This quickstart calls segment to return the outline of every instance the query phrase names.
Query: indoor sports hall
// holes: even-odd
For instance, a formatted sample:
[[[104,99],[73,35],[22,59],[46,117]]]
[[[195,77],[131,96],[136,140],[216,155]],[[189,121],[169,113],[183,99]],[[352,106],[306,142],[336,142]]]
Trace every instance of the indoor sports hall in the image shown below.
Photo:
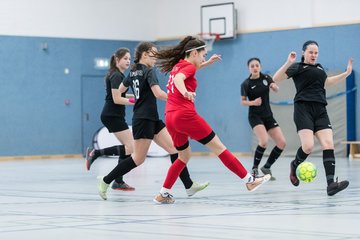
[[[360,215],[360,123],[359,99],[360,69],[360,2],[356,0],[302,0],[239,0],[235,1],[215,0],[108,0],[104,1],[96,0],[2,0],[0,4],[0,90],[1,98],[0,125],[0,239],[7,240],[84,239],[88,240],[109,239],[212,239],[216,240],[245,239],[353,240],[360,239],[358,223]],[[124,175],[124,181],[134,187],[135,191],[107,190],[107,201],[99,197],[98,176],[106,176],[121,160],[117,154],[97,157],[88,171],[89,152],[123,144],[104,126],[101,117],[107,92],[107,75],[112,64],[111,59],[119,48],[129,48],[133,65],[136,54],[135,50],[141,42],[151,42],[160,50],[176,45],[189,34],[204,42],[200,49],[190,49],[188,57],[207,51],[206,61],[216,54],[222,58],[196,73],[197,85],[194,103],[197,111],[209,124],[225,146],[240,161],[251,175],[260,144],[258,132],[249,123],[250,98],[245,98],[242,83],[247,79],[252,82],[249,59],[258,58],[262,76],[269,76],[275,82],[261,82],[269,89],[277,83],[277,92],[270,91],[268,103],[287,144],[271,167],[271,175],[277,179],[267,182],[255,191],[248,192],[245,182],[227,168],[219,158],[198,141],[190,140],[191,159],[187,165],[192,181],[201,183],[210,182],[209,186],[190,197],[178,178],[170,193],[176,201],[172,204],[156,204],[153,200],[162,187],[171,165],[169,154],[155,143],[151,143],[145,162]],[[304,129],[298,131],[298,126],[307,122],[294,118],[294,109],[298,109],[299,86],[296,81],[307,68],[323,73],[324,80],[337,79],[337,84],[325,85],[324,92],[314,92],[315,95],[324,93],[326,104],[321,105],[330,121],[324,129],[314,130],[314,135],[302,135]],[[295,187],[289,177],[292,164],[305,153],[306,163],[313,163],[312,175]],[[276,146],[271,130],[267,130],[268,142],[259,166],[259,177],[264,173],[260,169],[271,157]],[[290,60],[298,62],[303,69],[290,76],[290,70],[285,71],[288,80],[278,80],[283,66],[290,67]],[[161,89],[167,93],[169,75],[154,69]],[[349,184],[334,195],[329,194],[329,181],[338,184],[348,180]],[[125,121],[132,130],[133,105],[125,105]],[[160,119],[165,120],[166,101],[156,100]],[[300,167],[296,167],[295,178],[301,178]],[[312,141],[311,153],[302,152]],[[131,70],[130,65],[123,74],[125,78]],[[127,93],[140,97],[131,88]],[[332,156],[327,155],[331,143]],[[329,168],[336,172],[329,174]]]

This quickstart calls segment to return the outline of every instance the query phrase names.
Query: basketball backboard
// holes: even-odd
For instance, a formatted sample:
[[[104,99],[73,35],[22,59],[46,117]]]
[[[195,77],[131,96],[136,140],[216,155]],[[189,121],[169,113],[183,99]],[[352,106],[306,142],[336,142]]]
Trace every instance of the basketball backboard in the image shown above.
[[[220,4],[216,4],[208,5],[201,6],[201,33],[219,34],[221,39],[228,38],[236,38],[237,28],[237,17],[236,10],[234,7],[234,3],[224,3]]]

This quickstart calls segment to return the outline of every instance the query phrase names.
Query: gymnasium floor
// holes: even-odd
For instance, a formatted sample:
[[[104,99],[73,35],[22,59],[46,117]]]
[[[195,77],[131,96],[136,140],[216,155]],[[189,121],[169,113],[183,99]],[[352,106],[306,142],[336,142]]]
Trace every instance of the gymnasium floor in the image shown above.
[[[201,181],[209,180],[211,184],[207,189],[191,198],[187,198],[180,182],[176,183],[172,193],[176,199],[175,205],[155,205],[152,199],[161,187],[170,161],[166,158],[148,158],[144,165],[133,171],[125,178],[128,183],[136,187],[136,192],[122,192],[109,190],[108,201],[101,200],[97,193],[96,178],[97,174],[104,174],[112,168],[117,160],[113,158],[105,158],[95,162],[90,172],[86,172],[83,159],[34,160],[10,161],[0,162],[0,240],[84,239],[88,240],[99,239],[154,239],[158,240],[197,239],[214,239],[218,240],[239,239],[254,239],[279,240],[283,239],[350,240],[360,239],[360,159],[349,162],[346,158],[337,158],[337,175],[342,179],[350,180],[350,188],[332,197],[327,197],[325,190],[325,177],[321,159],[310,158],[318,167],[318,177],[314,183],[302,184],[297,188],[293,187],[288,180],[288,172],[289,158],[281,158],[272,171],[279,180],[271,182],[253,193],[247,193],[243,184],[214,157],[194,157],[188,166],[194,180]],[[242,158],[246,167],[250,166],[250,158]]]

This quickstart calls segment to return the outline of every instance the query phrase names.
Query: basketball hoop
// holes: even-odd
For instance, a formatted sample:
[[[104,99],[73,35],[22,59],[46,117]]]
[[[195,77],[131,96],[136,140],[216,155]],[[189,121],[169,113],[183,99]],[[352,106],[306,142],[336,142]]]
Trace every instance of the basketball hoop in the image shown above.
[[[204,41],[206,45],[206,49],[209,51],[212,51],[213,43],[216,41],[220,40],[220,34],[216,33],[198,33],[199,39],[200,39]]]

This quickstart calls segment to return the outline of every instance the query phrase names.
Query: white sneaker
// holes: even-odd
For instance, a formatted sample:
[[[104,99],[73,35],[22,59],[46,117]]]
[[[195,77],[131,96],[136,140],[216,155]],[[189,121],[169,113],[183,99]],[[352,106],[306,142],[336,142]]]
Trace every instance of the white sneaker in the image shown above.
[[[261,177],[258,177],[254,178],[254,181],[246,183],[246,185],[247,189],[251,192],[254,191],[263,184],[270,180],[271,176],[270,174],[267,174]]]
[[[173,204],[175,201],[172,195],[168,193],[164,193],[164,194],[163,196],[160,192],[159,194],[157,194],[153,200],[156,204]]]
[[[98,183],[98,191],[100,196],[103,200],[107,200],[107,195],[106,197],[107,190],[109,186],[109,184],[106,184],[103,180],[104,177],[103,176],[99,176],[97,177]]]
[[[201,183],[193,182],[192,186],[188,189],[186,189],[186,192],[188,196],[189,197],[193,196],[195,193],[204,189],[210,184],[209,182]]]

